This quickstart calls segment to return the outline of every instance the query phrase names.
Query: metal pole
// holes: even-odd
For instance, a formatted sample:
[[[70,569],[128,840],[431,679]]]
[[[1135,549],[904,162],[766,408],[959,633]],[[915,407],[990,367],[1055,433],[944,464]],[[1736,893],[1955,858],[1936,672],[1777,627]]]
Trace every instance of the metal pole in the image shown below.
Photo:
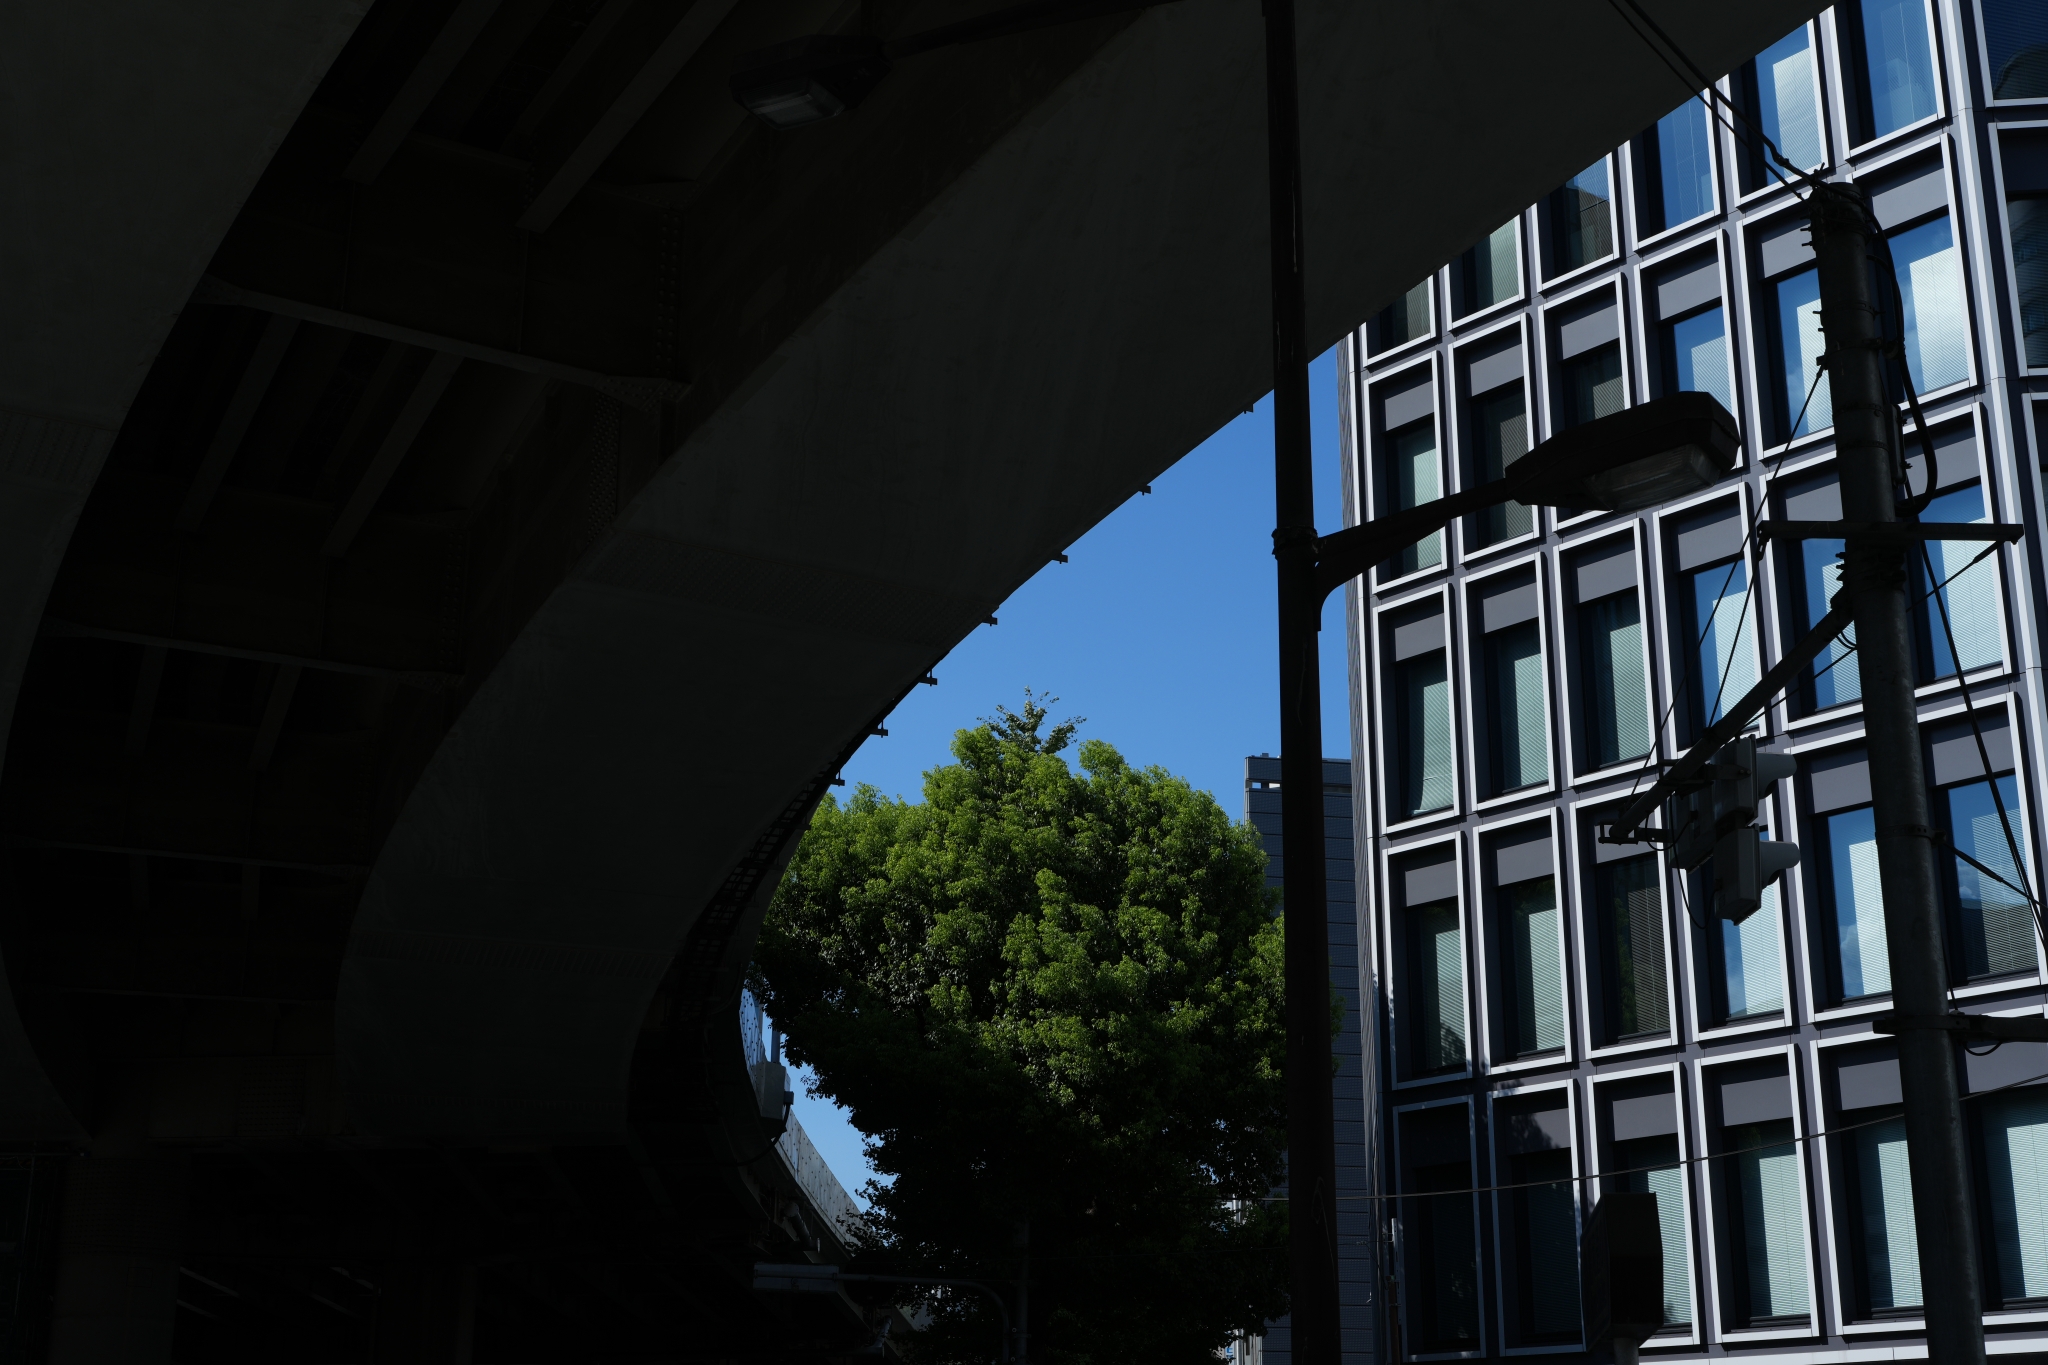
[[[1323,789],[1318,640],[1322,595],[1318,590],[1304,293],[1296,42],[1293,0],[1265,0],[1276,490],[1275,556],[1278,561],[1282,831],[1284,846],[1285,953],[1292,1358],[1301,1365],[1335,1365],[1339,1358],[1339,1325]]]
[[[1901,1015],[1932,1020],[1949,1013],[1949,984],[1932,816],[1914,695],[1916,653],[1903,546],[1852,537],[1847,542],[1843,588],[1853,605],[1894,1010]],[[1919,1027],[1899,1034],[1900,1071],[1929,1358],[1936,1365],[1981,1365],[1985,1359],[1976,1230],[1964,1143],[1954,1045],[1942,1031]],[[1881,524],[1896,520],[1895,415],[1883,374],[1870,210],[1862,191],[1848,184],[1816,185],[1811,204],[1844,520]]]

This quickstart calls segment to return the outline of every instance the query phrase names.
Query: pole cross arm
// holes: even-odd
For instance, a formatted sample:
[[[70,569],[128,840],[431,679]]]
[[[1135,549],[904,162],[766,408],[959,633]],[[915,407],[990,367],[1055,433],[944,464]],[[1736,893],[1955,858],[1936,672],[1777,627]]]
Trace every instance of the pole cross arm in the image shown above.
[[[1876,1033],[1895,1035],[1911,1031],[1927,1030],[1960,1033],[1968,1040],[2048,1042],[2048,1017],[2005,1017],[1951,1012],[1945,1015],[1920,1016],[1889,1014],[1879,1016],[1871,1022]]]
[[[1676,761],[1668,767],[1654,786],[1623,809],[1600,840],[1604,843],[1639,843],[1638,826],[1672,794],[1702,785],[1702,777],[1720,749],[1742,732],[1776,694],[1854,621],[1853,611],[1839,594],[1836,603],[1810,631]]]
[[[1731,469],[1739,446],[1735,421],[1712,395],[1682,391],[1606,416],[1551,437],[1511,463],[1501,478],[1331,534],[1316,541],[1318,599],[1462,516],[1509,501],[1586,510],[1638,510],[1711,485]]]
[[[1774,538],[1782,540],[1837,539],[1899,545],[1930,541],[1984,541],[2014,543],[2024,538],[2024,527],[2014,524],[1988,523],[1828,522],[1781,520],[1764,520],[1757,523],[1756,534],[1760,542]]]

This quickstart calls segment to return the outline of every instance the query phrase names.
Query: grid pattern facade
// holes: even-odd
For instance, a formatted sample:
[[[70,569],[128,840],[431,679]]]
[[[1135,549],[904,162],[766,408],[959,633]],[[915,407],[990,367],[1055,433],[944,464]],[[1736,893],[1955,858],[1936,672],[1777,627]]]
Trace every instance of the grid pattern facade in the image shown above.
[[[1955,1002],[1966,1010],[2042,1014],[2044,942],[2021,887],[2037,884],[2043,762],[2041,497],[2048,424],[2048,7],[2016,0],[1866,0],[1829,9],[1717,83],[1746,117],[1720,124],[1690,100],[1474,245],[1345,339],[1340,354],[1347,526],[1496,477],[1535,444],[1578,424],[1678,389],[1715,393],[1744,433],[1739,468],[1707,493],[1637,515],[1508,506],[1464,519],[1351,584],[1349,594],[1367,1137],[1379,1194],[1357,1221],[1391,1272],[1376,1310],[1381,1360],[1583,1354],[1575,1255],[1579,1223],[1603,1189],[1655,1193],[1664,1237],[1666,1322],[1645,1355],[1817,1360],[1918,1348],[1920,1294],[1894,1046],[1870,1025],[1890,1005],[1883,918],[1854,652],[1841,644],[1823,654],[1756,724],[1765,744],[1800,761],[1762,816],[1770,837],[1797,841],[1803,858],[1740,926],[1712,918],[1710,889],[1647,846],[1599,845],[1595,826],[1687,747],[1824,613],[1840,579],[1839,542],[1758,542],[1756,518],[1840,519],[1817,289],[1801,204],[1764,166],[1762,135],[1795,163],[1868,186],[1897,269],[1907,365],[1938,455],[1932,470],[1907,440],[1911,487],[1935,491],[1922,520],[2024,522],[2021,548],[1933,542],[1919,581],[1921,717],[1940,832],[1981,866],[1953,860],[1944,905]],[[2014,1044],[1962,1058],[1993,1354],[2048,1352],[2048,1083],[2048,1046]],[[1989,771],[1963,713],[1966,686],[1985,737]]]
[[[1333,1080],[1337,1190],[1341,1197],[1338,1216],[1342,1365],[1369,1365],[1375,1358],[1373,1293],[1377,1221],[1355,1196],[1369,1192],[1374,1185],[1366,1136],[1366,1021],[1361,1009],[1361,982],[1353,839],[1355,826],[1351,764],[1344,760],[1325,760],[1323,802],[1328,939],[1332,987],[1343,1000],[1342,1026],[1332,1045],[1338,1068]],[[1266,884],[1275,891],[1282,889],[1285,869],[1280,807],[1280,759],[1267,755],[1246,758],[1245,818],[1260,834],[1268,858]],[[1232,1353],[1237,1365],[1284,1365],[1292,1359],[1290,1323],[1284,1318],[1270,1324],[1262,1337],[1233,1344]]]

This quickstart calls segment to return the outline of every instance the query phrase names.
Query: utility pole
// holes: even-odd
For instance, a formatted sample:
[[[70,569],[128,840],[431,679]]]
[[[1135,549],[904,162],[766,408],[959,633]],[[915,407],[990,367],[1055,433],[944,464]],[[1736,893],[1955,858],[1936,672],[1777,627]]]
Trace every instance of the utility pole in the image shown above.
[[[1903,1026],[1898,1029],[1901,1081],[1929,1358],[1936,1365],[1983,1365],[1985,1357],[1975,1221],[1966,1161],[1954,1045],[1940,1023],[1950,1010],[1937,855],[1915,700],[1915,641],[1903,537],[1847,536],[1842,590],[1853,608],[1894,1008]],[[1895,522],[1900,466],[1893,453],[1898,418],[1885,384],[1873,219],[1864,191],[1850,184],[1811,182],[1811,237],[1816,253],[1844,521],[1876,525]]]
[[[1300,146],[1293,0],[1264,0],[1266,59],[1275,443],[1281,767],[1285,927],[1286,1062],[1292,1349],[1299,1365],[1337,1365],[1340,1348],[1334,1150],[1318,633],[1324,593],[1318,585],[1305,310]]]

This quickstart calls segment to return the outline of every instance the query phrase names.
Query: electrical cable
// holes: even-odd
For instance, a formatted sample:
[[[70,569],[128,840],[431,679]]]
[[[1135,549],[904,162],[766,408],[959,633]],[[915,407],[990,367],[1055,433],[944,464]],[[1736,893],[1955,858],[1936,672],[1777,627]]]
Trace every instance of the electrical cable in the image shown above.
[[[1714,81],[1707,79],[1702,70],[1642,7],[1637,0],[1609,0],[1610,5],[1643,43],[1703,104],[1717,124],[1739,141],[1742,135],[1719,112],[1714,101],[1718,100],[1732,117],[1742,122],[1770,154],[1762,163],[1768,172],[1804,203],[1806,196],[1800,196],[1798,190],[1772,162],[1776,162],[1810,187],[1817,183],[1811,172],[1793,165],[1764,131],[1751,122],[1746,112],[1720,92]],[[1638,21],[1652,32],[1688,70],[1683,71],[1638,27]]]
[[[1746,565],[1748,552],[1768,501],[1770,488],[1779,474],[1791,444],[1789,440],[1775,455],[1765,478],[1765,488],[1752,511],[1742,544],[1715,596],[1716,603],[1722,599],[1737,567]],[[1655,736],[1661,736],[1674,717],[1679,698],[1690,688],[1689,670],[1680,670],[1672,695],[1653,735],[1652,747],[1637,772],[1629,792],[1629,800],[1636,796],[1642,778],[1658,765]],[[1791,429],[1796,433],[1825,370],[1825,354],[1816,358],[1816,373]],[[1704,645],[1712,627],[1711,618],[1692,648],[1695,657]],[[1746,619],[1749,596],[1755,589],[1755,575],[1749,575],[1742,616]],[[1725,671],[1713,704],[1718,706],[1726,684]]]

